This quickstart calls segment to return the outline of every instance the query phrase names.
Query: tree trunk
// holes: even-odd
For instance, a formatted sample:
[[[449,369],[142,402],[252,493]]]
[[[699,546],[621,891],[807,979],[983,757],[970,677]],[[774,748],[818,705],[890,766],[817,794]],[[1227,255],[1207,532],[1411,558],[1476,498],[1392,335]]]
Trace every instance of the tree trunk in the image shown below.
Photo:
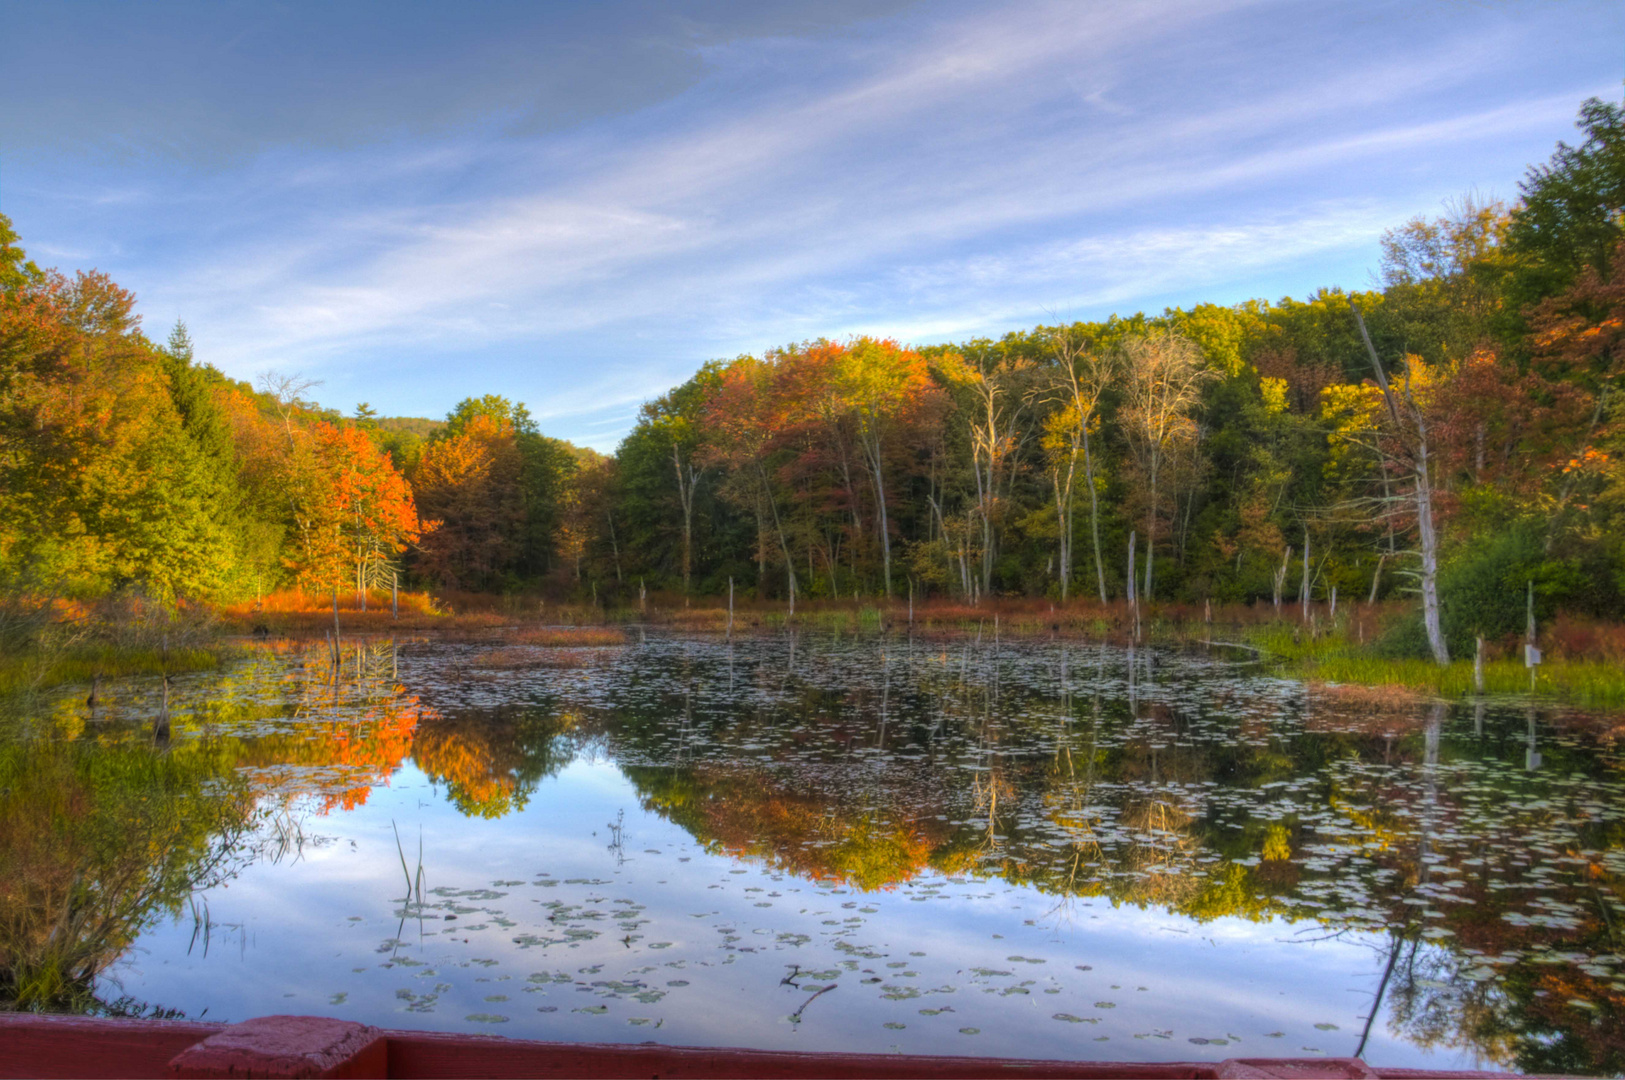
[[[1127,605],[1132,608],[1136,605],[1135,578],[1136,533],[1131,530],[1127,551],[1126,600]]]
[[[789,550],[786,537],[777,510],[776,503],[773,499],[770,486],[763,466],[758,460],[757,465],[758,473],[762,483],[763,496],[770,508],[776,532],[786,563],[790,609],[793,615],[797,581],[794,562]],[[765,552],[762,565],[765,576]]]
[[[883,556],[883,572],[885,595],[888,600],[892,598],[893,592],[890,560],[889,523],[883,477],[881,447],[878,435],[873,437],[872,445],[866,440],[864,444],[865,454],[869,459],[877,498],[878,524]]]
[[[1292,547],[1286,546],[1281,567],[1274,575],[1273,606],[1278,616],[1281,608],[1285,580],[1292,551]]]
[[[1424,622],[1431,650],[1438,665],[1447,667],[1450,662],[1448,646],[1442,634],[1437,586],[1438,564],[1437,538],[1434,525],[1426,437],[1418,418],[1419,435],[1416,498],[1417,502],[1422,564],[1422,591]]]
[[[1151,470],[1150,504],[1148,511],[1148,536],[1147,540],[1143,594],[1149,602],[1153,595],[1153,571],[1156,515],[1157,511],[1157,465],[1154,461]]]
[[[606,508],[606,516],[617,578],[618,585],[623,582],[621,562],[619,556],[618,543],[613,524],[613,512]]]
[[[1085,424],[1083,438],[1083,445],[1085,457],[1086,481],[1089,487],[1090,499],[1091,528],[1097,574],[1097,582],[1100,600],[1103,605],[1107,603],[1106,579],[1104,573],[1098,519],[1098,496],[1095,485],[1087,427]]]
[[[1056,467],[1052,476],[1058,516],[1058,546],[1061,602],[1065,604],[1068,599],[1071,569],[1071,551],[1073,526],[1072,497],[1075,474],[1075,450],[1068,460],[1065,483],[1062,485],[1060,468]]]
[[[1308,528],[1306,523],[1304,529],[1303,569],[1300,589],[1301,621],[1307,623],[1309,615],[1311,586],[1310,537]]]
[[[691,467],[686,477],[680,454],[680,448],[673,442],[674,466],[676,472],[683,515],[682,575],[684,596],[688,595],[690,588],[692,540],[692,514],[695,483],[698,477]]]

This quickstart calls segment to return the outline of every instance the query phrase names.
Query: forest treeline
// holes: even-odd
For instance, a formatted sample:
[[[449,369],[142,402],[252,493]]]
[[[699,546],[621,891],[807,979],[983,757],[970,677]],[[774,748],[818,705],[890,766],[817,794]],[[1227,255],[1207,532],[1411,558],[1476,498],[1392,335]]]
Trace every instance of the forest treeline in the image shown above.
[[[496,395],[466,398],[443,422],[379,418],[364,404],[348,417],[310,403],[311,385],[285,376],[237,383],[196,357],[183,325],[159,345],[141,332],[130,294],[101,274],[39,270],[0,217],[0,559],[11,582],[83,597],[136,588],[155,596],[234,601],[293,586],[314,594],[388,589],[395,580],[454,591],[543,592],[625,602],[643,588],[718,595],[733,585],[764,598],[1046,596],[1067,599],[1292,603],[1422,593],[1431,619],[1407,630],[1411,647],[1435,653],[1522,629],[1529,582],[1539,607],[1617,618],[1625,608],[1625,475],[1618,395],[1625,321],[1625,108],[1593,99],[1581,106],[1579,140],[1528,171],[1514,205],[1470,198],[1385,233],[1380,282],[1361,292],[1326,287],[1302,299],[1200,305],[920,348],[884,338],[811,341],[704,365],[688,381],[648,404],[613,457],[544,436],[523,406]]]

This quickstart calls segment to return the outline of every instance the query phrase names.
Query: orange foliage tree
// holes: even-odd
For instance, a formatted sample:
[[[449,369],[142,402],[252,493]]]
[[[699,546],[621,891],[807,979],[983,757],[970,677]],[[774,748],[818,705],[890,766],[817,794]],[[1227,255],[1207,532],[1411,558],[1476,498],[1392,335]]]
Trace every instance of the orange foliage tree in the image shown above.
[[[363,595],[396,555],[421,538],[423,532],[411,489],[390,458],[363,430],[319,422],[314,431],[321,457],[330,471],[332,526],[338,533],[333,555],[354,568],[357,589]]]
[[[432,576],[452,587],[474,589],[494,586],[499,570],[514,558],[525,513],[521,480],[522,461],[513,426],[500,417],[478,413],[457,433],[429,444],[414,478],[418,504],[426,518],[436,523],[421,541],[422,567]]]

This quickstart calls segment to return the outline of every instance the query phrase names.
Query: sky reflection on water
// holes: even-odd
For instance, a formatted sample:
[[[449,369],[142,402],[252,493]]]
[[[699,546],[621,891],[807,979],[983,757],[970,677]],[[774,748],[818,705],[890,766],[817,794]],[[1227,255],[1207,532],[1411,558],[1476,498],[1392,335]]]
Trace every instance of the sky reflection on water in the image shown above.
[[[741,643],[654,641],[622,649],[560,650],[374,643],[333,687],[311,653],[265,651],[225,674],[180,681],[170,756],[208,753],[257,794],[253,841],[236,846],[236,876],[155,917],[98,981],[98,991],[226,1020],[275,1012],[330,1014],[377,1024],[576,1040],[1140,1060],[1355,1053],[1384,1065],[1619,1069],[1624,982],[1615,930],[1622,903],[1621,775],[1612,721],[1497,702],[1480,709],[1402,703],[1258,676],[1232,658],[1041,644],[1000,648],[801,638]],[[33,725],[108,747],[141,742],[156,699],[135,684],[93,717],[66,694]]]

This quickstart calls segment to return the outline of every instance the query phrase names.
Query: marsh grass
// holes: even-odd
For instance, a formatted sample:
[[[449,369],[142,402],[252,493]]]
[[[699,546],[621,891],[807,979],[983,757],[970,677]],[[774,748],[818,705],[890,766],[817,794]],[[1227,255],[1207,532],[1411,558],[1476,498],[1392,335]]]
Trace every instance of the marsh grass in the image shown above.
[[[628,639],[626,632],[619,627],[605,626],[549,626],[523,629],[512,635],[510,640],[526,645],[553,647],[586,647],[624,645]]]
[[[0,657],[0,697],[76,683],[89,684],[95,680],[215,670],[233,651],[223,646],[205,646],[169,649],[107,645],[80,645],[57,654],[39,650],[31,650]]]
[[[1334,655],[1312,661],[1307,667],[1316,678],[1331,682],[1394,685],[1429,691],[1446,699],[1468,697],[1475,692],[1472,662],[1459,660],[1444,668],[1426,660],[1394,659],[1355,655]],[[1587,707],[1625,707],[1625,669],[1607,662],[1557,659],[1537,667],[1532,691],[1535,696],[1557,698]],[[1505,659],[1486,662],[1484,669],[1485,693],[1491,695],[1526,695],[1531,693],[1530,672],[1521,662]]]
[[[1376,645],[1348,641],[1346,622],[1319,634],[1291,622],[1255,627],[1246,640],[1266,653],[1284,674],[1306,678],[1317,683],[1400,687],[1442,698],[1466,698],[1476,693],[1472,659],[1458,659],[1444,668],[1427,659],[1380,656]],[[1566,655],[1562,642],[1543,637],[1548,659],[1536,668],[1534,681],[1520,657],[1502,655],[1486,660],[1484,667],[1485,695],[1555,698],[1586,707],[1625,708],[1625,666],[1604,658]]]

